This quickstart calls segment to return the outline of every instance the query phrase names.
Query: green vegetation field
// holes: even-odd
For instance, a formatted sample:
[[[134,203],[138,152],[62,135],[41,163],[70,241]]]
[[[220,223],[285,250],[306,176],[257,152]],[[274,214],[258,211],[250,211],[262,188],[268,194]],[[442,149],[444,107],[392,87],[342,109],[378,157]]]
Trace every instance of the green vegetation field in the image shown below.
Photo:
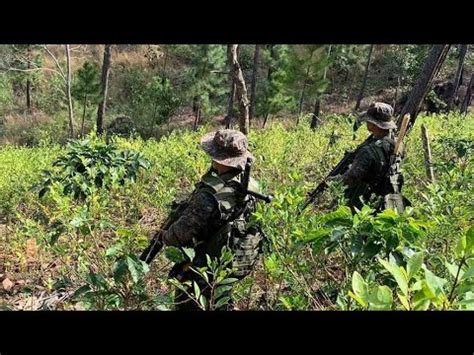
[[[406,143],[406,157],[403,162],[405,181],[404,192],[413,205],[401,216],[390,210],[374,216],[367,207],[353,217],[343,203],[341,186],[333,183],[318,207],[298,217],[294,213],[307,192],[318,183],[341,158],[345,150],[352,149],[368,135],[364,126],[353,136],[351,120],[343,116],[329,116],[315,132],[304,119],[296,128],[275,122],[264,130],[253,130],[249,137],[256,160],[253,173],[265,192],[276,196],[272,204],[260,206],[254,218],[262,222],[269,241],[255,271],[237,286],[234,295],[237,309],[268,310],[399,309],[474,309],[474,263],[471,257],[474,252],[474,167],[473,163],[474,117],[453,115],[420,116]],[[173,254],[171,250],[161,254],[148,270],[133,258],[146,246],[150,232],[163,221],[173,199],[189,191],[209,166],[208,158],[198,147],[200,137],[210,128],[202,127],[198,132],[182,131],[172,133],[159,141],[117,138],[115,143],[120,149],[140,152],[150,163],[150,169],[141,169],[136,180],[123,185],[112,183],[111,190],[97,189],[84,201],[61,193],[61,186],[55,183],[41,199],[32,187],[40,182],[42,169],[51,169],[52,162],[68,149],[57,145],[23,148],[7,146],[0,147],[0,273],[5,277],[0,293],[0,307],[11,309],[172,309],[172,291],[167,276]],[[436,183],[427,184],[420,130],[422,123],[427,125],[431,137]],[[125,260],[125,271],[117,278],[117,260]],[[97,138],[89,137],[93,144],[100,144]]]

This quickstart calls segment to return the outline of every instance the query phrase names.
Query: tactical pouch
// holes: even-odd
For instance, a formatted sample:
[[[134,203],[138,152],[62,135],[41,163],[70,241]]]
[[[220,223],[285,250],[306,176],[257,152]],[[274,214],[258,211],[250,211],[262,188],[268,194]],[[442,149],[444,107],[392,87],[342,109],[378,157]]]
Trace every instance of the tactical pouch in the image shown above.
[[[389,194],[385,195],[384,200],[385,209],[392,209],[398,211],[399,214],[403,213],[404,209],[405,209],[404,200],[403,196],[400,194]]]
[[[232,224],[231,233],[229,241],[229,246],[233,253],[233,267],[235,270],[234,276],[238,278],[242,278],[250,274],[262,249],[263,236],[259,228],[255,226],[246,227],[246,222],[242,219],[237,219]]]

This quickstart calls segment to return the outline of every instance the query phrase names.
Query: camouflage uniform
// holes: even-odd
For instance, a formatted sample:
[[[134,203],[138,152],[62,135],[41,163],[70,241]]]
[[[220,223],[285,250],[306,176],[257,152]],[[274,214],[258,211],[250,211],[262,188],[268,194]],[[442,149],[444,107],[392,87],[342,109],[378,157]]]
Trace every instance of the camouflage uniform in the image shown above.
[[[246,137],[239,132],[231,130],[221,130],[205,137],[202,143],[202,148],[216,161],[233,169],[220,175],[212,167],[201,179],[188,199],[178,205],[182,212],[166,231],[162,233],[162,240],[165,245],[195,248],[195,257],[192,263],[194,267],[201,267],[206,266],[206,254],[213,258],[218,258],[224,245],[229,246],[234,255],[233,266],[237,269],[233,277],[242,278],[250,272],[257,258],[262,238],[260,233],[246,229],[248,217],[254,210],[256,203],[255,199],[242,191],[241,180],[243,176],[243,168],[247,158],[251,156],[247,149]],[[174,265],[169,275],[183,282],[189,280],[197,282],[204,296],[209,299],[209,290],[205,281],[189,268],[190,263],[187,261]],[[182,292],[178,290],[175,299],[177,310],[197,310],[198,306]],[[258,192],[258,183],[250,178],[249,189]],[[231,147],[241,145],[233,154]],[[244,213],[236,213],[242,211],[243,206],[248,206]]]
[[[352,209],[356,208],[360,209],[363,204],[361,199],[366,203],[373,201],[375,209],[383,209],[383,199],[382,197],[392,192],[392,187],[389,180],[388,173],[390,166],[390,157],[394,149],[395,144],[394,140],[390,138],[389,130],[397,128],[395,124],[392,120],[393,109],[390,105],[376,102],[372,104],[367,111],[360,116],[358,120],[370,122],[383,129],[387,130],[387,135],[381,138],[376,138],[372,136],[363,144],[357,148],[356,154],[353,162],[350,167],[342,176],[342,180],[347,187],[345,191],[345,196],[348,200],[349,205]]]
[[[371,137],[363,146],[359,147],[353,162],[350,168],[346,173],[342,175],[342,179],[347,187],[345,191],[345,196],[348,200],[351,208],[355,207],[359,209],[363,206],[361,198],[366,202],[370,201],[372,193],[378,196],[384,196],[392,191],[387,176],[390,165],[390,156],[394,148],[394,141],[388,137],[378,139]],[[377,200],[376,205],[381,203]]]

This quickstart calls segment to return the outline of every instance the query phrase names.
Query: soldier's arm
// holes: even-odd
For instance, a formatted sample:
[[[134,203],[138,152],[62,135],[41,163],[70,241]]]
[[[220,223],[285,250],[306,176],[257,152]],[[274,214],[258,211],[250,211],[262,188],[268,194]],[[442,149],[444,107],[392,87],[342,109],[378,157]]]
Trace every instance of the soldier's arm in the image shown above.
[[[181,215],[162,235],[162,241],[167,245],[181,247],[190,246],[193,239],[199,237],[207,226],[215,219],[218,212],[218,206],[216,201],[211,192],[207,191],[202,191],[193,196],[188,206]]]
[[[341,177],[342,181],[348,186],[352,186],[362,181],[366,178],[372,173],[374,161],[374,158],[370,151],[368,147],[364,147],[357,153],[351,166]]]

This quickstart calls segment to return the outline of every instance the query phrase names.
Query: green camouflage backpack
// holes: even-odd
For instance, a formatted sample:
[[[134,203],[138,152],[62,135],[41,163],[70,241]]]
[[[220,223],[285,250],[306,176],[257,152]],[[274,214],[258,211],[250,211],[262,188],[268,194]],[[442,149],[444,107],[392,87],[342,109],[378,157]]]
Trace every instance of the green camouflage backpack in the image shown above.
[[[405,206],[410,205],[410,202],[400,193],[404,182],[403,175],[399,170],[399,165],[392,174],[386,169],[390,169],[390,157],[393,150],[393,140],[389,139],[381,139],[370,145],[374,154],[379,161],[380,171],[376,172],[377,176],[377,184],[376,188],[383,199],[382,204],[384,209],[391,209],[396,210],[400,213],[404,212]],[[400,164],[400,161],[396,161],[395,164]]]
[[[242,174],[236,176],[232,179],[225,182],[215,175],[210,174],[206,174],[203,178],[202,182],[212,188],[220,213],[220,227],[205,245],[205,253],[213,257],[219,256],[223,247],[226,246],[233,252],[233,261],[232,266],[235,271],[233,276],[240,279],[250,274],[262,250],[262,244],[264,236],[260,226],[250,224],[250,217],[256,206],[256,199],[248,195],[243,197],[240,193],[236,193],[236,187],[240,185],[240,181]],[[259,191],[257,181],[250,179],[250,189],[254,191]]]

